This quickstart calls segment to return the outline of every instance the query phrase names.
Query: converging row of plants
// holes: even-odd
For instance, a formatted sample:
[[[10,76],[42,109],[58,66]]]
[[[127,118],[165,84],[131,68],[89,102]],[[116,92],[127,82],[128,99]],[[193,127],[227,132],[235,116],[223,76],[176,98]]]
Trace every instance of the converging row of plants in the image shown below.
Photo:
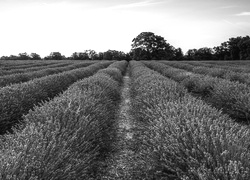
[[[60,62],[58,61],[27,61],[29,62],[25,61],[1,61],[1,65],[0,63],[1,70],[11,70],[20,69],[24,69],[32,67],[37,67],[50,65],[57,64]]]
[[[249,73],[250,72],[249,67],[249,61],[243,62],[244,61],[230,62],[217,62],[213,61],[209,62],[210,61],[204,62],[205,61],[200,62],[194,61],[185,61],[185,63],[190,64],[196,66],[202,66],[212,68],[217,68],[226,69],[235,72]]]
[[[19,83],[26,82],[33,79],[42,77],[50,75],[59,73],[64,72],[75,69],[80,68],[86,67],[94,63],[90,62],[83,62],[81,63],[77,63],[69,65],[65,67],[60,67],[60,65],[57,67],[47,67],[41,70],[28,72],[18,73],[8,75],[4,76],[0,76],[0,88],[9,85]]]
[[[39,66],[33,65],[31,67],[25,68],[22,67],[17,69],[3,70],[1,68],[0,75],[0,76],[9,75],[11,74],[24,73],[36,71],[48,68],[58,67],[62,67],[67,66],[71,64],[74,64],[74,62],[63,62],[59,63],[59,62],[55,64],[54,63],[52,64]]]
[[[249,121],[249,103],[250,87],[246,84],[192,72],[172,67],[166,63],[153,61],[101,61],[88,66],[56,74],[34,79],[30,81],[1,88],[0,93],[0,127],[1,131],[0,140],[0,177],[5,180],[48,179],[74,179],[78,180],[87,179],[125,179],[119,175],[125,174],[127,179],[182,179],[188,180],[211,179],[250,179],[250,127],[234,121],[238,120]],[[126,134],[126,126],[121,133],[119,125],[123,122],[120,116],[127,117],[132,125],[129,129],[130,137]],[[127,104],[122,101],[122,94],[124,90],[129,91],[127,99]],[[126,111],[120,110],[122,103],[126,104]],[[123,144],[122,147],[115,147],[119,144]],[[128,154],[132,157],[122,157]],[[129,158],[132,162],[126,163]]]
[[[238,68],[242,70],[240,70],[237,72],[236,73],[233,69],[235,69],[231,67],[231,69],[226,67],[227,68],[223,68],[216,66],[212,67],[208,67],[200,64],[201,63],[197,63],[197,67],[196,65],[191,65],[187,63],[176,62],[162,61],[161,62],[163,63],[170,66],[177,68],[186,70],[194,73],[206,75],[210,76],[215,77],[226,79],[232,81],[236,81],[242,83],[244,83],[250,85],[250,73],[249,75],[250,70],[249,69],[245,69],[245,70],[249,71],[247,73],[245,72],[244,74],[244,70],[243,68]]]
[[[192,180],[197,179],[250,179],[250,152],[249,148],[250,142],[250,131],[248,127],[237,124],[228,116],[223,114],[218,110],[205,103],[205,102],[192,96],[183,85],[174,81],[147,67],[141,62],[134,61],[130,63],[131,68],[132,88],[132,110],[138,126],[137,139],[138,152],[141,158],[140,168],[141,176],[147,179],[188,179]],[[168,73],[173,77],[181,79],[179,75],[169,68],[164,68],[164,64],[155,63],[144,63],[148,66],[160,72],[165,75]]]
[[[1,137],[0,150],[0,173],[2,179],[18,179],[22,180],[31,179],[95,179],[98,175],[98,167],[111,150],[111,144],[116,140],[116,113],[120,99],[120,86],[122,78],[122,73],[124,73],[127,65],[126,61],[112,63],[99,63],[92,65],[91,71],[95,73],[94,66],[98,69],[105,66],[108,68],[100,70],[94,75],[79,81],[70,86],[66,91],[55,98],[36,107],[25,116],[23,120],[25,124],[23,128],[14,130],[14,134],[5,135]],[[88,71],[83,69],[82,71]]]
[[[74,69],[69,71],[61,72],[63,73],[56,74],[34,79],[25,83],[10,85],[12,86],[7,86],[0,89],[0,135],[10,130],[12,126],[16,124],[21,119],[22,115],[28,113],[28,111],[36,105],[44,101],[54,97],[68,88],[72,84],[78,80],[88,77],[94,74],[99,70],[105,68],[113,62],[100,62],[86,67],[84,63],[82,64],[83,68]]]
[[[231,117],[237,120],[244,122],[249,122],[250,118],[250,87],[247,85],[242,83],[229,81],[229,80],[213,77],[205,75],[191,73],[182,69],[175,68],[162,64],[164,63],[150,62],[144,62],[147,66],[159,72],[163,75],[174,80],[179,83],[180,83],[190,92],[194,95],[200,97],[208,103],[213,106],[227,114]]]

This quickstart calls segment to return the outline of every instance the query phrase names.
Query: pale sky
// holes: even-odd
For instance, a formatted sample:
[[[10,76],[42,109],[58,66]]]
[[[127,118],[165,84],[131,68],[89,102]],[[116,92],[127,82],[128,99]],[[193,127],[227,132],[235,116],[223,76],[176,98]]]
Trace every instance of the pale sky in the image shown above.
[[[74,52],[81,52],[88,49],[92,49],[98,52],[106,51],[109,49],[129,52],[131,48],[132,39],[142,32],[152,32],[163,37],[172,45],[177,48],[180,47],[185,53],[188,49],[206,47],[212,47],[216,46],[232,37],[250,35],[250,0],[132,0],[45,0],[0,0],[0,56],[13,54],[14,55],[25,52],[30,53],[34,52],[39,54],[43,57],[50,54],[50,52],[60,52],[64,55],[69,56]]]

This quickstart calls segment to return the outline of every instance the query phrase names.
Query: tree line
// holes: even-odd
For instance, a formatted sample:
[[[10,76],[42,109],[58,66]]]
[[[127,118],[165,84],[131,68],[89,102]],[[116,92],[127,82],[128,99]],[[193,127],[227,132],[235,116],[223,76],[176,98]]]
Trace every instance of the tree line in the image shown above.
[[[35,53],[27,54],[26,52],[24,53],[19,53],[18,55],[2,56],[0,59],[3,60],[43,60],[41,59],[48,60],[131,60],[131,56],[129,53],[125,53],[121,51],[113,50],[109,50],[105,52],[102,52],[96,53],[96,51],[92,50],[86,50],[82,52],[75,52],[69,57],[67,57],[59,52],[51,52],[49,55],[42,58],[41,57],[39,54]]]
[[[205,47],[197,49],[189,49],[185,55],[183,53],[181,48],[176,48],[171,45],[162,37],[155,34],[151,32],[143,32],[133,39],[132,50],[132,59],[139,60],[143,59],[144,60],[250,60],[250,36],[241,37],[241,36],[235,38],[231,38],[227,41],[220,44],[222,45],[211,48]]]
[[[250,60],[250,37],[248,36],[243,37],[239,36],[235,38],[231,38],[227,41],[220,44],[222,45],[211,48],[203,47],[205,48],[195,49],[191,49],[187,51],[185,59],[196,60]]]
[[[2,56],[0,59],[7,60],[38,60],[42,59],[47,60],[133,60],[197,60],[250,60],[250,37],[248,36],[243,37],[239,36],[235,38],[231,38],[227,41],[220,44],[222,45],[211,48],[207,47],[196,49],[189,49],[184,56],[182,48],[176,48],[168,43],[164,38],[151,32],[142,32],[136,37],[132,40],[131,49],[129,53],[125,53],[121,51],[113,50],[109,50],[105,52],[97,52],[93,50],[86,50],[82,52],[75,52],[69,57],[64,56],[59,52],[51,52],[50,55],[41,58],[39,54],[35,53],[28,54],[26,53],[19,53],[18,55]]]

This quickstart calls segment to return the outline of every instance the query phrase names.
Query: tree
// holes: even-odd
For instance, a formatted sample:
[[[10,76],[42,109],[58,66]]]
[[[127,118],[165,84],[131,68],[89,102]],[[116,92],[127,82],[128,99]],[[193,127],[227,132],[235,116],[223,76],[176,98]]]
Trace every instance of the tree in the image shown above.
[[[186,54],[186,59],[189,60],[195,60],[195,56],[197,51],[199,50],[196,49],[189,49]]]
[[[0,59],[3,60],[9,60],[9,57],[7,56],[2,56]]]
[[[174,58],[172,59],[177,60],[182,60],[184,55],[183,54],[182,49],[180,48],[178,48],[174,50]]]
[[[95,52],[97,51],[91,50],[86,50],[83,52],[75,52],[71,55],[71,59],[76,60],[98,60],[98,58],[99,58],[97,53]]]
[[[212,60],[213,58],[213,53],[212,49],[207,47],[205,47],[198,49],[198,50],[195,54],[195,59],[198,60]]]
[[[19,53],[18,55],[18,59],[21,60],[29,60],[30,59],[29,55],[25,52],[26,53]]]
[[[239,36],[235,38],[230,38],[228,41],[224,42],[219,46],[213,48],[214,52],[214,57],[219,60],[242,60],[249,59],[250,55],[250,38],[249,36],[243,37]]]
[[[242,39],[238,44],[240,51],[240,59],[243,60],[250,60],[250,37],[248,36],[244,37]]]
[[[10,55],[9,58],[9,60],[18,60],[19,58],[19,56],[14,55]]]
[[[106,60],[126,60],[127,56],[124,52],[115,50],[109,50],[103,53],[103,59]]]
[[[229,47],[231,55],[232,60],[239,60],[240,58],[240,50],[238,46],[238,44],[241,40],[241,37],[237,37],[235,38],[230,38],[228,42]]]
[[[112,60],[113,56],[112,57],[112,52],[113,51],[109,50],[103,53],[103,59],[106,60]]]
[[[186,54],[184,58],[186,60],[212,60],[213,58],[213,49],[206,47],[202,47],[204,48],[194,49],[189,49]]]
[[[214,52],[214,59],[219,60],[226,60],[231,59],[230,56],[230,52],[228,44],[228,42],[224,42],[219,46],[217,46],[213,48]]]
[[[30,56],[31,59],[34,60],[41,60],[41,58],[39,54],[35,53],[31,53]]]
[[[98,55],[98,60],[103,60],[104,58],[104,53],[103,52],[99,52]]]
[[[64,59],[61,53],[59,52],[51,52],[49,56],[45,57],[44,59],[58,60],[60,60]]]
[[[137,60],[147,60],[150,58],[148,58],[146,50],[145,50],[141,48],[135,48],[131,50],[132,52],[132,59]]]
[[[147,60],[158,59],[170,59],[174,57],[174,48],[168,43],[166,41],[163,37],[153,34],[155,33],[149,32],[141,32],[137,37],[132,40],[133,44],[132,45],[133,59],[139,60],[143,59]]]
[[[71,56],[70,58],[73,60],[78,60],[78,53],[76,52],[74,52]]]
[[[125,60],[129,61],[132,60],[133,52],[131,51],[125,54]]]
[[[76,52],[71,55],[71,59],[76,60],[88,60],[89,58],[88,54],[85,52]]]
[[[93,60],[99,60],[99,54],[95,53],[97,54],[93,54],[92,59]]]
[[[84,51],[88,54],[88,58],[92,60],[94,59],[97,53],[96,52],[96,51],[89,49],[91,50],[88,50]]]

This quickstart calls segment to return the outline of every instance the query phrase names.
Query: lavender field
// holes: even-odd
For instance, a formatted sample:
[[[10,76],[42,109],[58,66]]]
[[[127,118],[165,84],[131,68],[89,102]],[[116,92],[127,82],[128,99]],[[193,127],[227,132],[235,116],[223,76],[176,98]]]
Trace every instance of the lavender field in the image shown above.
[[[18,60],[0,60],[0,179],[6,180],[79,179],[132,179],[179,179],[183,180],[216,179],[250,179],[250,131],[249,127],[250,117],[250,61],[168,61],[164,60],[154,61],[119,61],[89,60],[85,61],[63,60]]]

